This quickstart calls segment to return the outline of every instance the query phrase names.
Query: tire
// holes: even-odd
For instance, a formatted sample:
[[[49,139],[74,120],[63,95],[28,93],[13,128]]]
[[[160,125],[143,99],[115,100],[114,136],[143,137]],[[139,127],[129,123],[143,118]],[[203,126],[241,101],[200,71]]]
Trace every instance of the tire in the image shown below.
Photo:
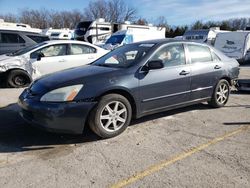
[[[131,106],[129,102],[126,98],[121,95],[117,94],[110,94],[103,96],[97,105],[91,112],[89,118],[89,125],[92,131],[96,133],[98,135],[103,138],[109,138],[114,137],[122,133],[127,127],[130,123],[132,115],[132,110]]]
[[[25,71],[21,70],[12,70],[12,72],[11,70],[7,76],[7,85],[11,87],[17,88],[26,87],[30,84],[31,80],[27,73]]]
[[[212,100],[208,102],[210,106],[217,108],[225,106],[225,105],[227,102],[229,98],[230,90],[230,86],[227,80],[223,79],[219,81],[216,86],[212,95],[211,99]]]

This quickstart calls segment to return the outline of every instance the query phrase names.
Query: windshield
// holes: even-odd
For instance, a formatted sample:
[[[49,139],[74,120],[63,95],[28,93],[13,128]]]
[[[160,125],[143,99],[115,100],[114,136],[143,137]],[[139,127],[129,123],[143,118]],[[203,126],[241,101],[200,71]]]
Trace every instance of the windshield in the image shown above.
[[[6,55],[11,56],[17,56],[22,55],[32,50],[47,44],[48,43],[43,42],[45,43],[41,43],[37,44],[24,48],[12,53]]]
[[[124,46],[118,48],[102,57],[93,63],[92,65],[101,66],[123,68],[129,67],[134,65],[145,56],[148,52],[155,44],[153,43],[144,43],[146,44],[141,43],[139,44],[128,44]]]
[[[114,35],[110,37],[106,42],[106,44],[110,44],[114,45],[117,44],[121,44],[125,36],[126,35]]]
[[[84,22],[80,22],[77,26],[74,32],[75,32],[75,34],[80,36],[85,35],[85,34],[92,22],[93,21],[86,21]]]

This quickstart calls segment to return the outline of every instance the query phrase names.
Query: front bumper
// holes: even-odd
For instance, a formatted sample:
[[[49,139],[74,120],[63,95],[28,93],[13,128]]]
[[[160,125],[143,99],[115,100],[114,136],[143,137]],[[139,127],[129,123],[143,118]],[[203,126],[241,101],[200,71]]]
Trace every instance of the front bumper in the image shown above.
[[[19,98],[18,104],[21,108],[20,114],[22,118],[31,124],[39,128],[42,128],[48,131],[61,133],[82,134],[86,120],[91,109],[95,106],[96,102],[81,102],[59,103],[47,103],[38,101],[31,99],[25,98],[22,94]]]

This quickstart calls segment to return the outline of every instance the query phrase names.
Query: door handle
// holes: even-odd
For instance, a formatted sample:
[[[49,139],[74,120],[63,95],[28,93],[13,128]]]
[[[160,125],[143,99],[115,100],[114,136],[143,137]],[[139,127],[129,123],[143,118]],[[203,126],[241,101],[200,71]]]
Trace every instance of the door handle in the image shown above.
[[[60,62],[65,62],[67,60],[63,59],[61,60],[58,61]]]
[[[88,59],[95,59],[93,58],[95,57],[92,56],[88,57]]]
[[[215,65],[214,69],[220,69],[221,67],[222,66],[216,65]]]
[[[190,74],[190,72],[183,70],[178,74],[181,75],[185,75]]]

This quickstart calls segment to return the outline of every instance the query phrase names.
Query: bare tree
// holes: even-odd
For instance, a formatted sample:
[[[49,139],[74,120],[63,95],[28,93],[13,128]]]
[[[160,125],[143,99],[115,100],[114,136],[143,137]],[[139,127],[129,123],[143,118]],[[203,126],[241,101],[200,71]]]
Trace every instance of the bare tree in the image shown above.
[[[87,19],[92,20],[94,20],[98,18],[105,18],[105,20],[112,22],[117,22],[132,21],[135,19],[136,15],[136,9],[132,7],[130,7],[122,0],[97,0],[89,3],[88,8],[87,6],[84,10]]]
[[[25,23],[31,25],[31,27],[42,28],[42,29],[45,28],[49,27],[48,22],[49,24],[49,14],[50,12],[46,9],[35,10],[31,10],[27,9],[28,10],[22,10],[20,14],[20,19],[19,17],[20,22]]]
[[[10,13],[6,14],[0,15],[0,19],[2,19],[6,22],[18,22],[18,20],[17,15]]]

